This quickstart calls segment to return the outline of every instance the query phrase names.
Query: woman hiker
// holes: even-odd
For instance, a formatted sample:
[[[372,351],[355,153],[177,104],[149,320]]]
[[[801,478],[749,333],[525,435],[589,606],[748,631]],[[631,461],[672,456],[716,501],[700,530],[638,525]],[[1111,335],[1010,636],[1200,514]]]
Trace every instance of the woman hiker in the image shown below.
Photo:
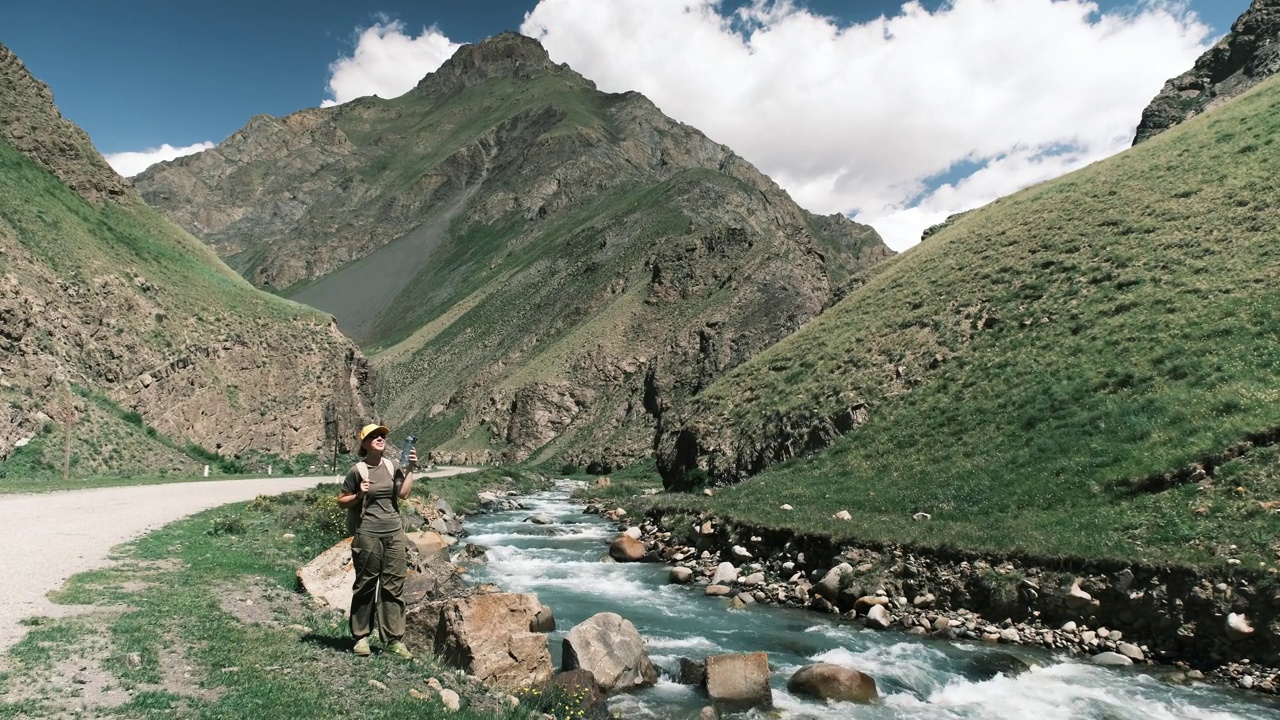
[[[357,435],[361,460],[346,474],[337,503],[348,511],[348,528],[353,534],[351,549],[356,578],[353,587],[349,627],[355,640],[353,654],[365,656],[371,655],[370,636],[376,610],[379,635],[387,651],[403,659],[410,659],[414,656],[401,640],[405,631],[405,605],[402,594],[407,571],[406,539],[398,509],[399,500],[408,497],[413,485],[412,471],[416,464],[416,450],[411,450],[406,469],[385,455],[388,427],[371,423],[361,428]]]

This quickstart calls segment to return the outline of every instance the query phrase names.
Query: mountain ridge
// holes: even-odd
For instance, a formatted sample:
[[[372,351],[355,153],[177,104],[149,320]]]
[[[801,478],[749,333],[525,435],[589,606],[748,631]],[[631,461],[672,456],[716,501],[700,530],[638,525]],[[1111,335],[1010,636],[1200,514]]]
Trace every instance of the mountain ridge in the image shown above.
[[[336,315],[340,326],[371,350],[392,350],[379,366],[379,402],[391,420],[439,443],[442,458],[467,461],[561,456],[577,464],[612,467],[646,456],[663,409],[696,392],[715,376],[793,330],[832,302],[838,284],[892,255],[872,229],[845,219],[819,218],[798,207],[783,190],[729,148],[670,118],[640,93],[606,94],[566,66],[553,64],[535,39],[507,33],[460,50],[412,91],[391,101],[366,98],[277,120],[260,119],[220,147],[155,167],[134,179],[147,201],[196,232],[199,217],[223,222],[203,236],[248,277]]]
[[[1280,70],[1280,0],[1253,0],[1249,8],[1232,24],[1230,32],[1198,58],[1190,70],[1167,81],[1161,91],[1144,110],[1133,141],[1134,146],[1200,113],[1209,111],[1250,88]]]

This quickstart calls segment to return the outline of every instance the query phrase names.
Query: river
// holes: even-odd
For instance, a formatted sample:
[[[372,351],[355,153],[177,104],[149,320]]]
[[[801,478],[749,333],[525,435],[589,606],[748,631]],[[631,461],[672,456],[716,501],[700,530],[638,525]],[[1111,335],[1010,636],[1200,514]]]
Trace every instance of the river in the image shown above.
[[[705,597],[702,585],[669,585],[666,564],[621,564],[604,561],[608,541],[617,535],[616,527],[601,517],[582,513],[582,502],[568,499],[573,485],[563,481],[549,491],[521,498],[526,509],[467,518],[468,541],[488,546],[489,563],[473,567],[472,580],[494,583],[512,592],[532,592],[556,613],[557,629],[549,638],[554,663],[559,667],[562,638],[572,626],[599,612],[615,612],[633,622],[646,641],[650,658],[664,672],[655,687],[610,698],[610,709],[624,718],[691,718],[709,701],[699,690],[676,683],[680,658],[757,651],[769,652],[776,714],[750,713],[747,717],[815,718],[1061,720],[1158,720],[1165,719],[1230,720],[1280,718],[1280,704],[1265,696],[1203,684],[1175,685],[1160,678],[1169,672],[1102,668],[1032,648],[945,642],[889,631],[870,631],[854,623],[812,612],[761,605],[730,611],[728,599]],[[819,660],[853,668],[875,677],[882,699],[874,705],[826,704],[788,694],[785,681],[800,667]],[[999,671],[1021,661],[1037,665],[1010,678]],[[554,517],[555,525],[537,525],[523,520],[534,513]]]

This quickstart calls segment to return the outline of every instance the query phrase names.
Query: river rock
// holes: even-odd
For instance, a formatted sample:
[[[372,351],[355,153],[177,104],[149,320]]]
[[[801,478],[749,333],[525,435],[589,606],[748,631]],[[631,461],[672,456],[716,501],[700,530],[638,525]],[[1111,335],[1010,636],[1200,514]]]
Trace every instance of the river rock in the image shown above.
[[[670,569],[669,578],[669,582],[675,584],[687,584],[692,578],[693,572],[690,568],[684,567],[674,567]]]
[[[1246,616],[1239,613],[1228,613],[1225,623],[1225,632],[1229,640],[1238,641],[1248,637],[1254,633],[1254,629]]]
[[[635,526],[632,526],[625,530],[623,534],[638,540],[642,538],[642,532],[640,528]]]
[[[742,579],[742,584],[746,586],[751,587],[764,584],[765,580],[764,574],[760,572],[756,572]]]
[[[752,559],[754,555],[740,545],[734,545],[731,549],[731,556],[738,560],[745,560]]]
[[[553,611],[550,607],[543,605],[536,614],[531,622],[530,631],[533,632],[547,633],[552,632],[556,629],[556,622]]]
[[[966,675],[976,681],[986,681],[1002,675],[1008,678],[1014,678],[1029,670],[1033,666],[1028,661],[1010,653],[994,651],[985,651],[978,653],[973,653],[966,658],[967,667]]]
[[[869,609],[864,620],[864,625],[870,628],[877,629],[888,629],[892,622],[891,617],[886,607],[882,605],[875,605]]]
[[[733,582],[738,578],[739,570],[732,563],[726,562],[722,562],[717,568],[711,580],[711,584],[725,584]]]
[[[728,596],[732,591],[729,586],[717,584],[712,584],[705,587],[704,594],[708,596]]]
[[[555,524],[555,520],[548,515],[542,514],[534,514],[536,515],[531,515],[525,518],[524,521],[539,525],[551,525]]]
[[[853,608],[857,612],[865,614],[874,606],[886,606],[890,600],[884,597],[865,595],[859,597],[854,601]]]
[[[447,555],[450,544],[444,538],[442,533],[431,531],[406,532],[406,538],[413,544],[413,548],[421,555]]]
[[[720,712],[713,706],[705,706],[699,711],[698,720],[720,720]]]
[[[529,631],[543,607],[535,595],[497,592],[439,601],[408,609],[406,613],[406,643],[433,651],[445,662],[474,676],[487,686],[512,690],[541,684],[552,677],[552,667],[545,634]]]
[[[760,707],[772,707],[768,655],[762,651],[746,654],[710,656],[706,659],[706,690],[713,701],[737,708]]]
[[[680,658],[679,663],[680,672],[678,681],[680,684],[701,687],[705,684],[706,672],[706,660],[701,661],[687,658]]]
[[[832,517],[833,519],[845,521],[851,521],[852,517],[850,513],[846,510],[842,510],[835,513]]]
[[[443,552],[427,554],[410,553],[408,568],[402,592],[402,597],[407,606],[413,606],[426,602],[441,600],[460,595],[464,589],[464,584],[458,573],[458,568],[450,562],[447,553]]]
[[[486,546],[474,543],[470,543],[462,548],[453,558],[453,562],[464,563],[474,563],[478,564],[487,562],[487,555],[488,549]]]
[[[1104,666],[1129,666],[1133,664],[1133,660],[1119,653],[1107,651],[1092,656],[1091,661],[1094,664]]]
[[[658,672],[648,657],[643,640],[631,622],[614,613],[597,614],[571,629],[563,642],[563,670],[581,668],[589,670],[605,691],[620,691],[638,687],[650,686],[656,683]]]
[[[555,688],[567,696],[578,697],[576,708],[582,712],[574,717],[584,720],[608,720],[611,716],[607,709],[605,694],[592,673],[580,668],[559,673],[544,686],[544,690],[548,688]]]
[[[873,678],[859,671],[827,663],[815,663],[801,668],[788,680],[787,689],[794,694],[835,701],[856,702],[868,702],[879,698],[876,684]]]
[[[1122,642],[1117,645],[1117,652],[1137,662],[1141,662],[1145,659],[1145,655],[1141,648],[1131,643]]]
[[[645,558],[646,550],[643,542],[628,535],[623,534],[615,538],[611,543],[609,549],[609,556],[619,562],[639,562]]]
[[[855,571],[849,563],[841,563],[828,571],[813,589],[815,594],[833,603],[837,602],[840,594],[843,576]]]
[[[1065,597],[1065,601],[1068,608],[1075,610],[1079,610],[1093,604],[1094,600],[1090,594],[1081,589],[1078,581],[1070,586]]]

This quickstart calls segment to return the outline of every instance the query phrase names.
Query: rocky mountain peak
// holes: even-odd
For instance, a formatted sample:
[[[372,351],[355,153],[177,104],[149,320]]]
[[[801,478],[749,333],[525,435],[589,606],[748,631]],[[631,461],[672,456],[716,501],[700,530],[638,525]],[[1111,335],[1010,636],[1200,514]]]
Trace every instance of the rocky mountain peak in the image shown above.
[[[1254,0],[1250,7],[1233,23],[1231,32],[1200,57],[1190,71],[1170,79],[1144,111],[1134,139],[1135,145],[1196,115],[1211,109],[1242,93],[1262,80],[1280,71],[1280,0]]]
[[[554,73],[573,78],[587,86],[594,88],[593,84],[563,64],[553,63],[542,44],[535,39],[512,32],[505,32],[478,43],[464,45],[436,71],[427,75],[413,91],[430,96],[441,96],[462,90],[494,78],[525,78],[544,73]]]
[[[106,199],[140,200],[130,183],[112,170],[93,146],[87,134],[77,126],[62,117],[54,103],[52,93],[47,85],[33,77],[19,58],[5,46],[0,45],[0,136],[15,148],[55,175],[73,190],[90,202],[99,203]]]

